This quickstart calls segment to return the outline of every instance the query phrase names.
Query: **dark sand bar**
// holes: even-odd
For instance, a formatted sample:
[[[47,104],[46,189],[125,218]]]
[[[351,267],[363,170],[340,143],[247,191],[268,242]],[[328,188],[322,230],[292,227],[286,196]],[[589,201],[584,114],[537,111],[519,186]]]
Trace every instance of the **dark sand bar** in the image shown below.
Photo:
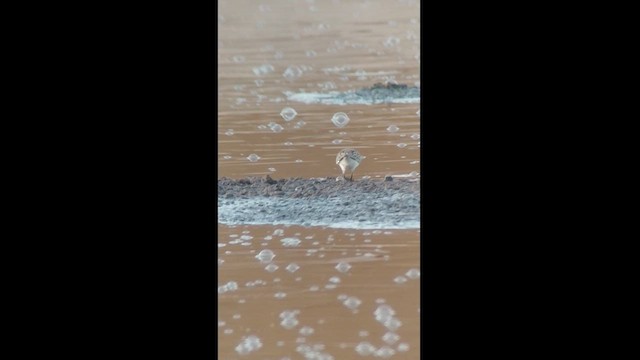
[[[338,181],[333,177],[304,179],[302,178],[274,179],[267,176],[238,179],[222,178],[218,180],[218,222],[229,225],[256,224],[319,226],[342,228],[377,229],[403,229],[420,228],[420,192],[419,178],[360,179],[352,182],[343,180]]]

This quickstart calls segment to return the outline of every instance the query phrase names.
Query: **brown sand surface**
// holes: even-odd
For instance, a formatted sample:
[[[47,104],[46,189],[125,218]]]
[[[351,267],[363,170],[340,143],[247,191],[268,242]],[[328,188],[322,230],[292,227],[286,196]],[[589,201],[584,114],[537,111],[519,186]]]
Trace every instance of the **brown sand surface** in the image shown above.
[[[238,178],[269,174],[274,178],[339,176],[334,157],[341,148],[354,147],[366,156],[354,176],[354,180],[420,172],[418,104],[342,105],[308,104],[286,100],[285,91],[304,92],[344,91],[368,87],[379,82],[393,81],[419,87],[420,18],[418,1],[282,0],[261,1],[243,0],[219,1],[218,51],[218,168],[220,177]],[[413,359],[419,358],[419,295],[420,279],[407,277],[407,271],[419,268],[419,230],[374,230],[287,226],[227,226],[219,224],[219,265],[218,323],[219,359],[300,359],[304,350],[327,354],[336,359],[361,358],[354,348],[363,341],[370,342],[377,350],[386,345],[396,352],[390,358]],[[383,303],[392,307],[401,325],[393,331],[375,319],[374,310]],[[298,323],[291,330],[282,326],[280,315],[284,310],[299,310]],[[251,335],[259,337],[261,345],[245,354],[236,351],[243,338]],[[279,267],[271,273],[255,256],[267,248],[276,255],[272,262]],[[344,112],[351,118],[347,126],[338,129],[330,120],[335,112]],[[298,78],[287,79],[282,74],[293,64],[304,70]],[[298,115],[289,123],[279,115],[284,107],[293,107]],[[360,305],[351,310],[342,302],[349,297],[359,298]],[[300,239],[298,246],[286,246],[280,241],[286,238]],[[257,75],[253,70],[268,64],[274,71]],[[344,273],[334,268],[341,260],[352,267]],[[265,126],[273,121],[284,129],[275,133]],[[301,267],[292,273],[286,269],[291,262]],[[252,153],[261,158],[253,163],[246,159]],[[381,337],[387,333],[399,335],[398,341],[388,334],[387,343]],[[400,128],[396,133],[387,130],[392,124]],[[229,289],[224,287],[230,281],[238,285]],[[398,276],[404,276],[406,281],[395,281]]]

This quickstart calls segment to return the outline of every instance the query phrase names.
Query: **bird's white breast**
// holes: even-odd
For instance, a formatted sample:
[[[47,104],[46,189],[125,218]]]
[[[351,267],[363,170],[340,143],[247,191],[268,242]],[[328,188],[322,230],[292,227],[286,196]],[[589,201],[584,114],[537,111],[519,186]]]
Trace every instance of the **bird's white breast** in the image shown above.
[[[343,172],[347,171],[354,171],[359,164],[360,163],[347,156],[346,155],[338,164]]]

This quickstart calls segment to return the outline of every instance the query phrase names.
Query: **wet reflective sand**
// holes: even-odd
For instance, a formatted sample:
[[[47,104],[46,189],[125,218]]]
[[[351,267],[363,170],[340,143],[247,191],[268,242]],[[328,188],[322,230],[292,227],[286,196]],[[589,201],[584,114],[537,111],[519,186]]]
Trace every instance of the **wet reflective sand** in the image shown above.
[[[355,148],[366,157],[355,172],[354,179],[370,178],[382,181],[385,175],[420,175],[419,104],[336,105],[310,104],[287,100],[286,92],[307,93],[358,89],[388,80],[419,87],[419,7],[416,1],[332,1],[286,0],[268,1],[220,1],[218,36],[219,177],[236,178],[270,174],[273,178],[338,176],[341,172],[334,162],[338,151],[347,147]],[[416,360],[420,354],[419,331],[419,289],[420,285],[419,229],[344,229],[275,225],[228,226],[219,224],[218,333],[220,359],[350,359],[366,356]],[[343,127],[338,127],[330,120],[337,111],[347,114],[350,121]],[[297,113],[289,122],[281,113],[288,106]]]

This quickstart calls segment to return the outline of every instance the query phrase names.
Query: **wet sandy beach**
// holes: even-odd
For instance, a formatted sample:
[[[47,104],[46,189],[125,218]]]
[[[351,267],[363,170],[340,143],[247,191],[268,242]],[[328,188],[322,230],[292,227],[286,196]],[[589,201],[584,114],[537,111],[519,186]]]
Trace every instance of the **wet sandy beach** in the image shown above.
[[[218,227],[218,359],[352,359],[367,356],[400,359],[418,359],[420,352],[419,332],[420,302],[419,215],[420,141],[420,105],[415,98],[420,85],[420,33],[419,4],[415,1],[276,0],[268,1],[219,1],[218,38],[218,181],[220,217]],[[334,181],[340,172],[334,161],[339,149],[353,147],[366,157],[356,171],[353,184]],[[393,99],[377,92],[368,100],[369,93],[357,93],[376,84],[406,84],[403,95]],[[283,181],[280,187],[259,181],[240,184],[241,179],[267,176]],[[336,125],[332,116],[343,111],[350,120]],[[279,217],[292,218],[297,221],[283,223]],[[384,178],[390,174],[395,180],[385,184]],[[317,200],[308,212],[306,202]]]

